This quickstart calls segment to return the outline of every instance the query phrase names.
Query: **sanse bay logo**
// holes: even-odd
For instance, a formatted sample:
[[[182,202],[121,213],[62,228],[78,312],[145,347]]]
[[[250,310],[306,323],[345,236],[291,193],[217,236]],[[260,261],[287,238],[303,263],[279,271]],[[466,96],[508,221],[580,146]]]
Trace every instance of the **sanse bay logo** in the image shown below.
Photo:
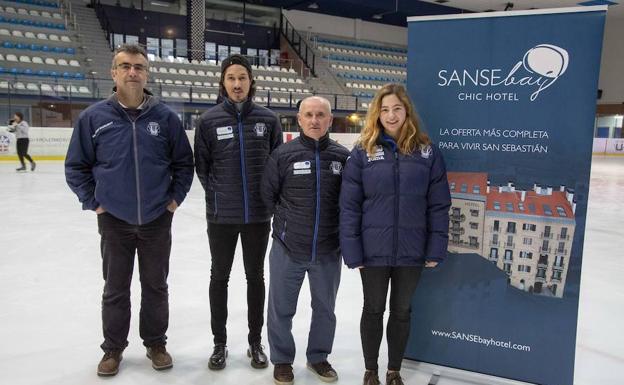
[[[438,72],[439,81],[436,85],[444,87],[456,86],[460,87],[471,86],[494,87],[521,86],[537,88],[530,96],[530,100],[534,101],[540,93],[555,83],[567,70],[569,62],[568,52],[563,48],[549,44],[539,44],[530,49],[524,54],[523,59],[519,61],[506,73],[501,68],[492,68],[453,70],[443,69]],[[457,97],[461,100],[502,100],[494,98],[493,93],[460,93]],[[510,98],[513,93],[504,94],[507,100],[518,100]],[[522,73],[522,67],[527,73]]]

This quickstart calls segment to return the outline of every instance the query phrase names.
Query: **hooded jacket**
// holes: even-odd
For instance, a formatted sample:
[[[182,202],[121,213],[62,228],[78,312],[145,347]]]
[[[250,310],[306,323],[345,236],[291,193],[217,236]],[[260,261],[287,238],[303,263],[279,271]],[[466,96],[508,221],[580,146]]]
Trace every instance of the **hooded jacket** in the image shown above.
[[[240,112],[233,103],[227,99],[203,113],[199,120],[195,136],[195,158],[196,172],[205,191],[207,221],[212,223],[241,224],[265,222],[270,220],[270,212],[263,202],[260,193],[260,186],[265,164],[269,156],[283,141],[280,122],[273,112],[248,100],[244,102]]]
[[[133,121],[119,103],[116,94],[85,109],[80,115],[72,133],[65,163],[66,181],[86,210],[94,210],[100,206],[112,215],[131,224],[138,225],[148,223],[163,214],[168,204],[174,199],[179,206],[185,198],[193,180],[193,155],[187,136],[176,113],[156,98],[146,93],[146,100],[138,117]]]
[[[421,266],[426,261],[443,261],[447,252],[449,221],[448,213],[451,202],[444,161],[438,149],[432,146],[416,149],[412,154],[401,154],[388,142],[380,138],[375,154],[369,156],[361,146],[354,147],[345,167],[340,198],[340,243],[345,264],[352,268],[360,266]]]

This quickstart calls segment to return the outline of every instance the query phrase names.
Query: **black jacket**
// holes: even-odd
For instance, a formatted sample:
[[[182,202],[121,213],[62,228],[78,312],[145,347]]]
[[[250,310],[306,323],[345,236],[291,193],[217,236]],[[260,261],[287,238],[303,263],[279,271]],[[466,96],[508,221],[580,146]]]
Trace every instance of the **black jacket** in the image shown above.
[[[348,150],[329,138],[328,133],[317,142],[301,133],[299,137],[283,145],[271,155],[267,163],[262,183],[262,195],[267,205],[274,213],[272,237],[283,244],[291,258],[304,261],[323,261],[340,257],[339,238],[339,198],[343,167],[349,154]]]
[[[270,213],[262,201],[260,193],[260,185],[265,163],[268,157],[282,142],[281,125],[276,115],[268,109],[255,104],[249,100],[245,102],[240,113],[230,101],[226,100],[201,115],[195,136],[195,157],[196,171],[206,194],[206,214],[209,222],[239,224],[264,222],[270,220]]]

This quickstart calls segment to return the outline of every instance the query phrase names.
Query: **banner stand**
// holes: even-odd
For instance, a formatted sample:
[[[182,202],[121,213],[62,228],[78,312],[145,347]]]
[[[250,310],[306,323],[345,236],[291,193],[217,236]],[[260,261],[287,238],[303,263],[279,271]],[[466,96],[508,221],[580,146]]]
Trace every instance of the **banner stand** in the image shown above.
[[[422,373],[424,373],[431,377],[427,385],[434,385],[438,384],[439,380],[445,378],[453,381],[454,385],[462,384],[471,385],[536,385],[532,383],[518,381],[489,375],[453,368],[428,363],[405,359],[402,364],[402,367]]]

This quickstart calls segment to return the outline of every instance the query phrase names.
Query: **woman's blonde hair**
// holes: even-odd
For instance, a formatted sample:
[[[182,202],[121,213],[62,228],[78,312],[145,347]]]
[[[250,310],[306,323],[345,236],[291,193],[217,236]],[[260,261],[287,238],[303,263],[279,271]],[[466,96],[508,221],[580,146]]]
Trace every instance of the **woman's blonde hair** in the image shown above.
[[[397,140],[397,146],[400,153],[405,154],[412,153],[416,148],[430,144],[431,142],[427,134],[421,131],[417,115],[405,88],[399,84],[386,84],[376,94],[371,103],[368,110],[364,126],[360,134],[358,144],[370,155],[374,154],[378,139],[384,129],[380,121],[381,106],[383,98],[389,95],[395,95],[402,103],[406,111],[406,119],[399,131],[399,136]]]

